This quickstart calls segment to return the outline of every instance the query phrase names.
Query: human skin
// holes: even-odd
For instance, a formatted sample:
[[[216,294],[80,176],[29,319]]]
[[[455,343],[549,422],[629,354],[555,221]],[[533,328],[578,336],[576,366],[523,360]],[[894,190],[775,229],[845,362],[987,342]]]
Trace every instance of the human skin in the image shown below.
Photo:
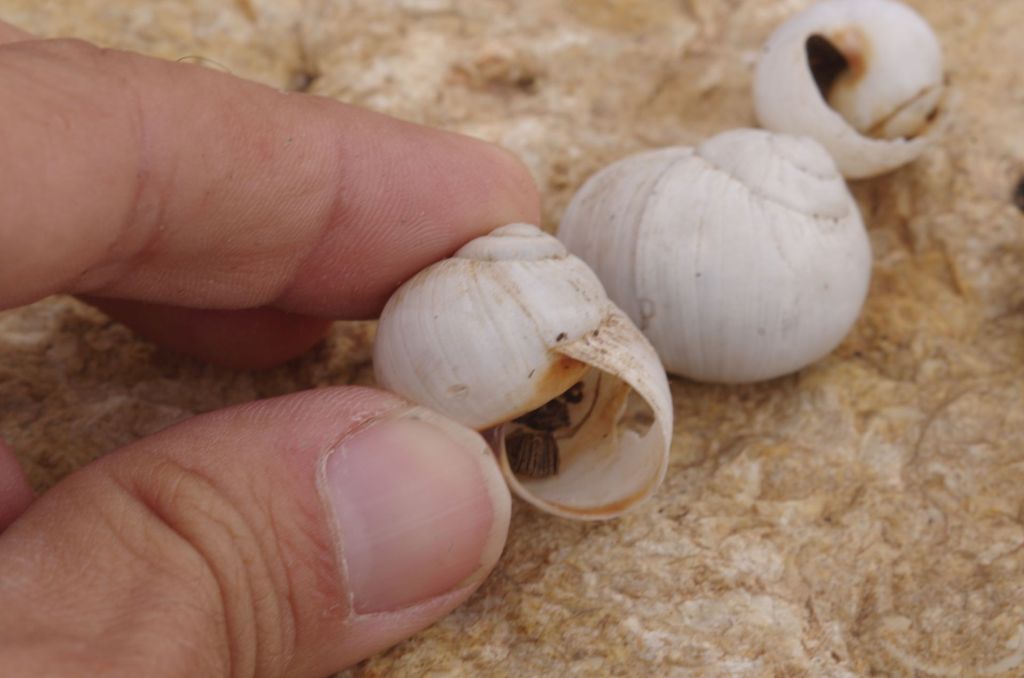
[[[526,169],[507,152],[477,140],[406,123],[322,98],[278,91],[212,71],[63,40],[38,40],[0,21],[0,308],[14,308],[59,292],[78,295],[159,344],[240,369],[272,366],[304,352],[324,335],[331,320],[375,317],[394,288],[420,269],[502,223],[539,220],[539,197]],[[9,447],[0,445],[0,665],[13,675],[226,675],[321,676],[342,669],[436,621],[467,598],[496,563],[507,533],[510,498],[480,436],[388,394],[369,389],[335,388],[297,394],[203,415],[108,454],[35,499]]]

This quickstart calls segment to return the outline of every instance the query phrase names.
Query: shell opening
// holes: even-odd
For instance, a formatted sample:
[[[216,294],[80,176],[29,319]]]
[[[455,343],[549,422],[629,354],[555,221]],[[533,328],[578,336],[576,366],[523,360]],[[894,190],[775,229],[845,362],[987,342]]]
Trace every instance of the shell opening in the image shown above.
[[[862,92],[870,55],[867,40],[857,29],[845,28],[828,36],[818,33],[810,35],[805,42],[807,63],[819,92],[831,108],[862,134],[875,139],[913,139],[926,133],[938,115],[943,92],[942,84],[923,88],[913,96],[893,107],[881,109],[869,125],[861,124],[846,109],[855,106],[859,97],[868,96]]]
[[[490,438],[507,472],[527,495],[564,513],[595,514],[618,512],[629,506],[647,489],[651,475],[656,472],[658,460],[638,453],[630,455],[630,450],[649,444],[648,437],[660,435],[654,430],[655,414],[648,403],[625,382],[608,373],[595,368],[562,394],[538,408],[506,424]]]
[[[819,34],[813,34],[806,40],[805,47],[808,63],[818,89],[824,99],[828,101],[831,90],[839,76],[850,69],[850,63],[841,51],[827,38]]]

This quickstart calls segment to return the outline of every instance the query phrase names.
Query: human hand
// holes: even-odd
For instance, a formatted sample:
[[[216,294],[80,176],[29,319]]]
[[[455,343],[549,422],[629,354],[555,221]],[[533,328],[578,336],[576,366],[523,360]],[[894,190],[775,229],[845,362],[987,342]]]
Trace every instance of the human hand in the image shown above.
[[[320,338],[333,318],[373,318],[397,284],[471,238],[506,222],[538,220],[537,192],[524,168],[508,154],[482,142],[401,122],[324,99],[279,92],[205,69],[99,49],[74,41],[41,41],[0,23],[0,309],[26,304],[60,291],[80,295],[158,343],[228,365],[255,367],[276,364],[305,350]],[[11,452],[0,443],[0,661],[6,675],[221,675],[322,676],[352,664],[433,623],[467,598],[495,564],[507,533],[510,497],[480,436],[377,390],[340,387],[309,392],[205,414],[112,453],[79,471],[34,501]]]

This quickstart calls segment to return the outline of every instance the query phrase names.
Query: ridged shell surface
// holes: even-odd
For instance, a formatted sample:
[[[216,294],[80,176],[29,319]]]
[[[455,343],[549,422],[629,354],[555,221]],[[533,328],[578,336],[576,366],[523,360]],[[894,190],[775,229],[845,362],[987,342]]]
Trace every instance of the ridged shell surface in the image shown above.
[[[857,207],[827,152],[811,139],[751,130],[736,130],[713,137],[696,148],[669,148],[639,154],[612,164],[589,179],[573,199],[561,222],[559,236],[571,251],[589,263],[605,285],[611,299],[628,313],[655,346],[668,371],[699,380],[730,383],[763,380],[792,372],[825,356],[842,340],[856,319],[867,293],[871,267],[870,245]]]
[[[387,303],[379,324],[374,354],[375,374],[380,385],[477,430],[486,431],[512,489],[525,500],[546,511],[574,519],[612,518],[638,505],[658,488],[667,468],[672,422],[671,398],[665,373],[652,346],[621,310],[611,302],[593,271],[555,238],[528,224],[511,224],[467,244],[452,257],[427,268],[405,283]],[[504,440],[511,431],[522,431],[525,425],[514,421],[557,399],[572,387],[583,394],[581,402],[573,406],[569,424],[552,431],[532,434],[549,436],[560,457],[536,461],[531,467],[556,469],[549,478],[518,476]]]

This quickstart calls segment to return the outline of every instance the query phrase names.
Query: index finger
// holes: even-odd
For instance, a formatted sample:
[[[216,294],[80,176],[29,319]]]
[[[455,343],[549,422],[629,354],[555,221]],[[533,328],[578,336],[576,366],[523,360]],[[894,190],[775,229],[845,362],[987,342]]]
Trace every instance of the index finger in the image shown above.
[[[76,41],[27,41],[0,46],[0,256],[0,308],[27,303],[60,290],[204,309],[276,308],[290,312],[335,317],[365,317],[375,314],[395,287],[425,265],[452,252],[469,239],[506,222],[538,220],[537,192],[526,170],[511,155],[491,145],[459,135],[421,127],[317,97],[283,93],[210,70],[93,47]]]
[[[0,20],[0,45],[10,43],[32,39],[32,35]]]

